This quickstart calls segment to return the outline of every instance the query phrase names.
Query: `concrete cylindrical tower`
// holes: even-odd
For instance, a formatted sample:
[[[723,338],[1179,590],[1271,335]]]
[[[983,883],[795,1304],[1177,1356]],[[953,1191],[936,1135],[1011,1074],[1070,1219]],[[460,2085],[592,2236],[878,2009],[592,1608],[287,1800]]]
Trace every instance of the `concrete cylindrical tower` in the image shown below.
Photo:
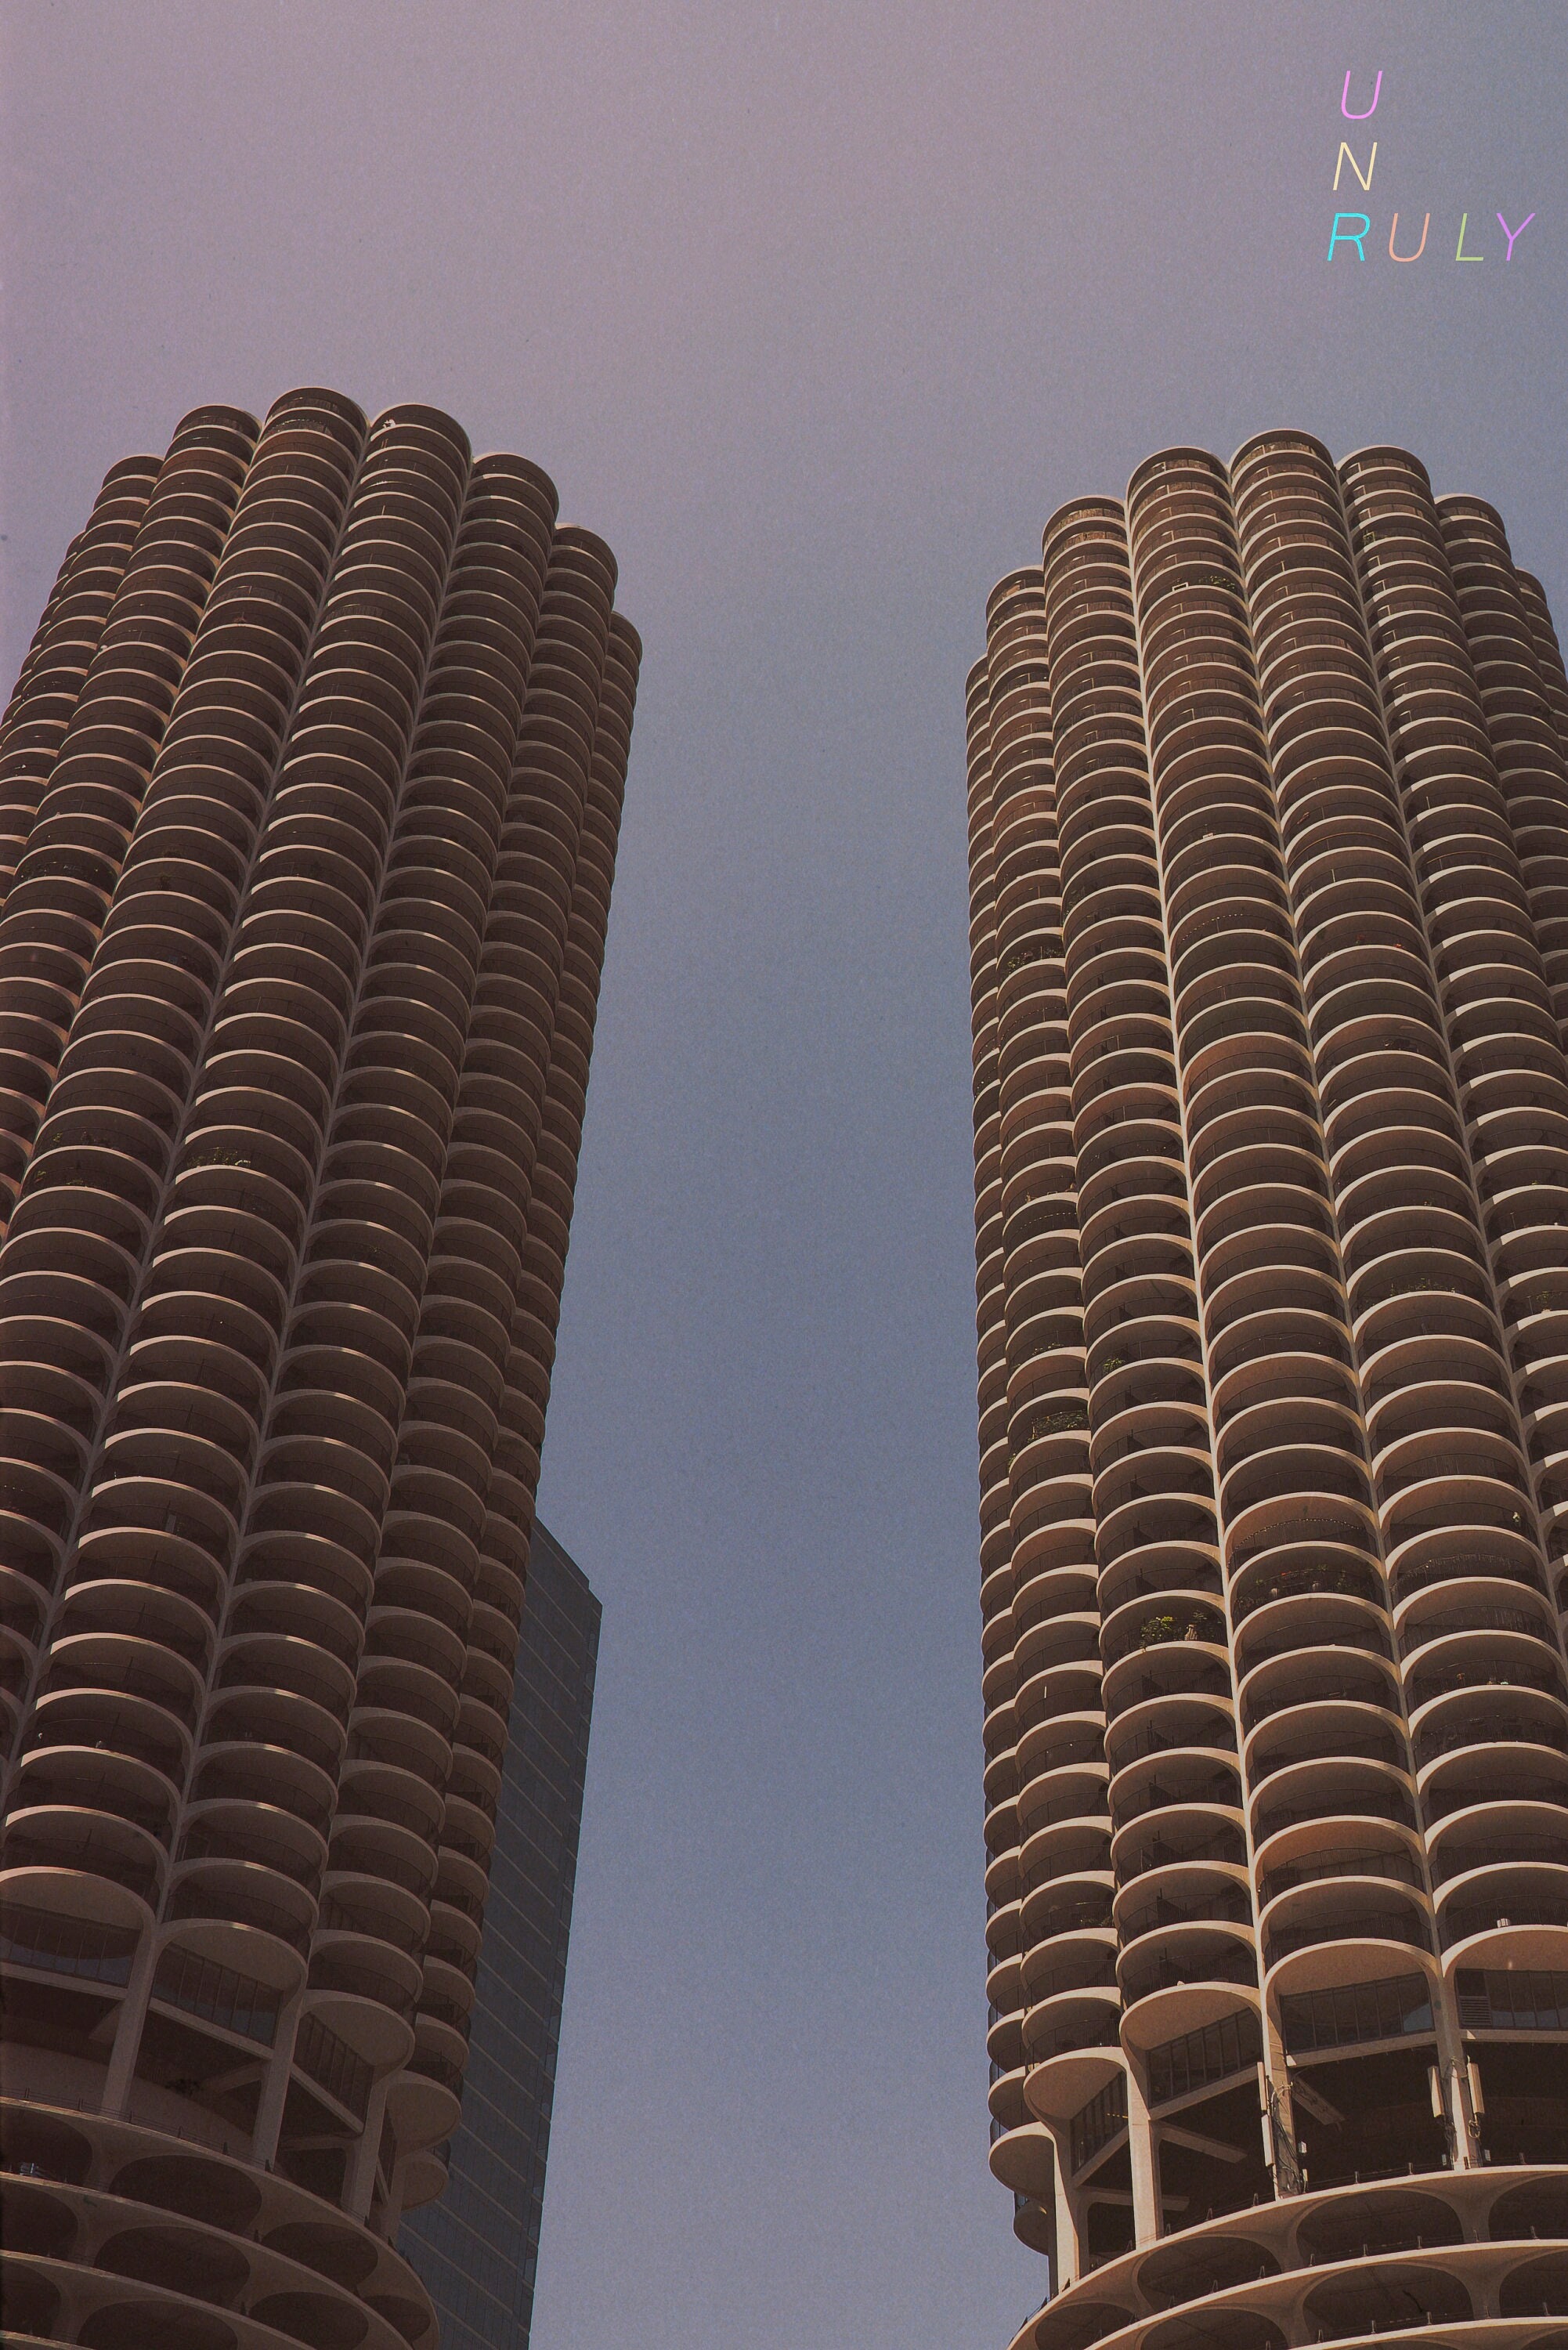
[[[992,2168],[1016,2194],[1019,2233],[1054,2254],[1055,2295],[1019,2338],[1027,2350],[1252,2350],[1389,2334],[1542,2350],[1568,2313],[1568,1667],[1562,1613],[1568,1535],[1568,696],[1545,600],[1481,501],[1434,497],[1416,459],[1377,448],[1338,466],[1309,435],[1274,432],[1221,462],[1176,448],[1138,467],[1125,501],[1075,500],[1047,525],[1041,570],[1009,575],[988,606],[988,655],[969,679]]]
[[[112,2350],[426,2350],[434,2331],[427,2295],[390,2244],[401,2210],[438,2192],[459,2106],[639,654],[602,543],[556,525],[554,486],[522,459],[472,457],[452,419],[411,406],[367,421],[334,393],[299,390],[256,421],[224,409],[187,417],[165,456],[116,466],[63,567],[0,733],[0,1611],[5,1738],[3,1929],[7,2333]]]

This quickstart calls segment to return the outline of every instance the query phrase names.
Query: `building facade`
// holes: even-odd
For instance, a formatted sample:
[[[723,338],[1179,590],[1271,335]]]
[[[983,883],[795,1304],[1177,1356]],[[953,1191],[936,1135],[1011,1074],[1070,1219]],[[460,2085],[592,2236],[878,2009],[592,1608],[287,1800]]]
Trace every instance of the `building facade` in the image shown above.
[[[969,691],[992,2169],[1015,2193],[1018,2232],[1051,2256],[1054,2291],[1018,2350],[1265,2350],[1399,2334],[1423,2349],[1568,2345],[1568,1694],[1562,1610],[1568,1507],[1568,686],[1542,593],[1481,501],[1434,495],[1417,459],[1386,447],[1334,462],[1310,436],[1280,431],[1250,442],[1231,463],[1174,448],[1138,467],[1125,499],[1076,499],[1047,525],[1041,564],[1000,582]]]
[[[348,400],[309,389],[254,419],[213,407],[185,418],[165,456],[116,466],[58,575],[0,733],[0,1555],[5,1733],[3,1919],[6,2329],[105,2350],[434,2350],[431,2299],[392,2242],[402,2213],[441,2192],[468,2048],[639,649],[614,606],[615,563],[598,539],[557,525],[554,486],[525,460],[472,456],[460,427],[435,411],[400,406],[369,423]]]
[[[601,1610],[584,1574],[537,1521],[530,1550],[510,1733],[503,1773],[459,2127],[445,2157],[449,2180],[441,2200],[416,2210],[403,2224],[399,2243],[432,2294],[442,2350],[528,2350]]]

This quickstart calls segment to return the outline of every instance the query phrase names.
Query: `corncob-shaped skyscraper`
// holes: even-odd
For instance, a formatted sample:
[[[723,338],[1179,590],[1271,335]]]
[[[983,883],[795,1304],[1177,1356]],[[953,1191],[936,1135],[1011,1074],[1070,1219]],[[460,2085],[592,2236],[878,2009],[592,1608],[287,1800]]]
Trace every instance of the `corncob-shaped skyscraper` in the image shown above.
[[[348,400],[307,389],[254,420],[222,407],[187,416],[165,456],[117,465],[59,573],[0,735],[0,1575],[5,1654],[4,2067],[7,2329],[108,2350],[393,2350],[434,2340],[428,2297],[389,2241],[402,2210],[436,2193],[459,2106],[640,651],[600,541],[556,524],[553,484],[520,458],[478,458],[449,417],[400,406],[369,423]]]
[[[1568,2170],[1568,1683],[1562,1613],[1568,1523],[1568,689],[1543,597],[1480,500],[1435,496],[1417,459],[1386,447],[1335,463],[1303,433],[1252,440],[1231,463],[1174,448],[1138,467],[1125,499],[1075,500],[1044,530],[1043,563],[998,585],[969,697],[992,2168],[1018,2197],[1018,2232],[1054,2255],[1057,2296],[1020,2338],[1032,2350],[1265,2350],[1405,2333],[1426,2350],[1567,2342]]]

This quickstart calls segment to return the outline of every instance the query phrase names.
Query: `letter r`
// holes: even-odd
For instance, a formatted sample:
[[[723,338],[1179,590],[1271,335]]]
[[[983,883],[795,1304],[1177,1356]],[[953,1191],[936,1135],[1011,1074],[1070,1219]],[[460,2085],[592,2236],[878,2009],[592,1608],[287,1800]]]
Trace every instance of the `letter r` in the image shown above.
[[[1365,260],[1364,240],[1370,230],[1370,216],[1361,213],[1335,213],[1332,230],[1327,258],[1332,261],[1338,241],[1355,244],[1359,259]],[[1341,223],[1358,223],[1359,228],[1342,227]]]

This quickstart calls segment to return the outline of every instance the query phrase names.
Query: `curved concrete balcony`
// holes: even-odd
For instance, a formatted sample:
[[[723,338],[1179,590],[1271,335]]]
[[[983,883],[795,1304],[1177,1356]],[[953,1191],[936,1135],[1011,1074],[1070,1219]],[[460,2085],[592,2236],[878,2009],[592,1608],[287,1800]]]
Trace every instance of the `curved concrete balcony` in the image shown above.
[[[1240,1812],[1241,1802],[1241,1783],[1232,1760],[1222,1751],[1195,1749],[1149,1757],[1119,1776],[1113,1807],[1117,1873],[1124,1876],[1122,1833],[1150,1814]]]
[[[1054,1770],[1025,1784],[1018,1801],[1017,1813],[1022,1842],[1022,1856],[1027,1872],[1032,1866],[1039,1837],[1064,1822],[1107,1819],[1107,1772],[1100,1752],[1100,1739],[1092,1727],[1080,1740],[1081,1751],[1074,1761],[1061,1762]]]
[[[1449,1686],[1431,1693],[1410,1717],[1411,1736],[1424,1794],[1433,1787],[1433,1766],[1505,1735],[1517,1744],[1568,1752],[1568,1709],[1558,1693],[1556,1676],[1515,1667],[1508,1679],[1497,1674],[1491,1680],[1471,1680],[1469,1667],[1459,1667]],[[1455,1774],[1451,1769],[1443,1773],[1445,1786],[1452,1785]]]
[[[1027,2038],[1035,2037],[1037,2016],[1059,1999],[1116,1987],[1116,1937],[1106,1916],[1098,1921],[1064,1926],[1045,1944],[1035,1946],[1025,1953],[1022,1965],[1022,2001],[1026,2012]]]
[[[62,1804],[21,1805],[7,1812],[0,1845],[0,1871],[41,1866],[102,1874],[153,1907],[161,1898],[168,1854],[156,1835],[117,1813]]]
[[[1309,1651],[1344,1651],[1392,1665],[1395,1641],[1374,1577],[1358,1560],[1353,1565],[1302,1568],[1296,1575],[1256,1576],[1232,1591],[1232,1612],[1235,1622],[1235,1669],[1249,1728],[1260,1716],[1245,1710],[1252,1702],[1254,1680],[1263,1701],[1282,1679],[1281,1665],[1294,1654]]]
[[[1153,1688],[1137,1702],[1119,1711],[1106,1731],[1106,1752],[1113,1781],[1113,1799],[1136,1792],[1164,1755],[1191,1751],[1236,1753],[1235,1717],[1226,1690],[1173,1694]]]
[[[202,1674],[186,1658],[154,1639],[118,1632],[96,1631],[70,1634],[51,1643],[50,1657],[39,1694],[46,1698],[58,1691],[95,1690],[121,1692],[149,1708],[158,1708],[171,1718],[187,1739],[194,1730],[202,1698]]]
[[[349,1870],[335,1865],[323,1879],[318,1923],[322,1932],[343,1931],[369,1936],[417,1959],[422,1955],[429,1931],[429,1897],[411,1884],[378,1870]],[[411,1878],[413,1871],[399,1872]]]
[[[1541,1724],[1528,1722],[1503,1745],[1490,1738],[1472,1739],[1469,1724],[1459,1727],[1454,1746],[1420,1773],[1422,1810],[1431,1835],[1451,1819],[1492,1803],[1559,1804],[1568,1801],[1568,1748],[1552,1739]]]
[[[309,1889],[271,1866],[243,1858],[220,1856],[181,1861],[172,1873],[164,1909],[168,1919],[228,1919],[267,1933],[302,1956],[308,1950],[317,1907]]]
[[[331,1780],[324,1769],[294,1750],[240,1735],[229,1742],[204,1744],[198,1754],[192,1784],[192,1806],[216,1803],[274,1806],[286,1811],[318,1837],[324,1835],[333,1810]]]
[[[1124,1947],[1168,1925],[1211,1922],[1251,1924],[1251,1884],[1243,1863],[1210,1856],[1175,1859],[1152,1865],[1117,1888],[1115,1905],[1116,1925]]]
[[[1018,1683],[1016,1706],[1021,1732],[1064,1706],[1069,1688],[1097,1706],[1101,1662],[1097,1639],[1098,1616],[1082,1607],[1044,1617],[1024,1627],[1020,1625],[1015,1602],[1013,1666]],[[1093,1585],[1088,1568],[1071,1570],[1071,1580],[1058,1569],[1052,1574],[1058,1596],[1093,1598]],[[1093,1678],[1087,1683],[1080,1677],[1085,1669]]]
[[[1459,1876],[1504,1862],[1546,1862],[1557,1866],[1568,1865],[1568,1808],[1554,1803],[1500,1799],[1458,1808],[1428,1827],[1426,1838],[1432,1884],[1439,1893]]]
[[[1265,1910],[1277,1898],[1304,1887],[1330,1887],[1345,1877],[1396,1884],[1426,1895],[1427,1875],[1423,1867],[1420,1838],[1413,1827],[1365,1814],[1338,1819],[1305,1817],[1279,1830],[1257,1846],[1255,1863],[1261,1900]]]
[[[1272,1993],[1316,1988],[1293,1973],[1280,1971],[1294,1958],[1332,1946],[1356,1945],[1353,1957],[1345,1961],[1359,1972],[1366,1957],[1365,1944],[1395,1945],[1427,1956],[1434,1949],[1429,1904],[1423,1887],[1400,1886],[1382,1875],[1369,1880],[1349,1873],[1342,1877],[1305,1883],[1275,1896],[1260,1925],[1264,1962]]]
[[[1037,1901],[1048,1904],[1059,1885],[1082,1876],[1096,1881],[1109,1874],[1110,1822],[1105,1812],[1051,1824],[1029,1841],[1027,1879],[1023,1890],[1024,1918],[1033,1918]],[[1036,1939],[1026,1929],[1026,1939]]]
[[[983,1824],[984,1843],[989,1854],[999,1855],[1017,1851],[1020,1837],[1018,1796],[1014,1794],[1002,1792],[999,1799],[986,1813]]]
[[[994,2137],[988,2158],[992,2176],[1015,2193],[1049,2206],[1054,2180],[1054,2151],[1050,2133],[1032,2119]]]
[[[1015,1701],[1015,1716],[1018,1720],[1018,1769],[1025,1779],[1033,1779],[1043,1770],[1053,1770],[1060,1727],[1083,1718],[1105,1726],[1105,1705],[1100,1696],[1100,1658],[1097,1653],[1085,1657],[1068,1656],[1026,1680]]]
[[[1153,1687],[1173,1688],[1209,1685],[1205,1678],[1222,1669],[1223,1686],[1229,1687],[1224,1616],[1215,1595],[1202,1589],[1190,1594],[1162,1586],[1153,1591],[1134,1595],[1104,1617],[1100,1638],[1107,1680],[1116,1685],[1116,1711],[1128,1700],[1120,1690],[1137,1687],[1139,1675],[1148,1675]],[[1178,1537],[1181,1563],[1192,1555],[1185,1528]],[[1137,1545],[1141,1561],[1157,1546],[1152,1542]],[[1159,1544],[1168,1556],[1172,1544]],[[1211,1513],[1204,1513],[1209,1524],[1212,1525]]]
[[[1206,1803],[1194,1800],[1176,1805],[1151,1805],[1135,1820],[1118,1825],[1113,1840],[1112,1861],[1118,1887],[1156,1870],[1199,1860],[1241,1865],[1244,1862],[1245,1843],[1240,1802]]]
[[[326,1838],[295,1813],[281,1805],[220,1798],[189,1805],[182,1817],[177,1857],[182,1861],[213,1858],[261,1863],[313,1893],[317,1889],[326,1856]]]
[[[1110,1924],[1113,1886],[1105,1838],[1097,1844],[1075,1856],[1068,1855],[1048,1877],[1037,1879],[1024,1898],[1021,1912],[1021,1929],[1031,1954],[1059,1934]]]
[[[1067,2054],[1116,2048],[1120,2001],[1108,1964],[1105,1981],[1056,1991],[1026,2012],[1023,2022],[1023,2044],[1030,2068]],[[1107,1937],[1113,1951],[1115,1939]]]
[[[992,2019],[992,2037],[994,2041],[998,2025],[1016,2026],[1021,2019],[1023,2001],[1020,1955],[1016,1951],[992,1963],[987,1972],[986,1987],[988,2009]],[[999,2049],[992,2048],[993,2057]]]
[[[298,1755],[328,1778],[336,1776],[344,1757],[348,1734],[345,1725],[324,1705],[284,1687],[261,1684],[215,1689],[202,1726],[199,1759],[217,1749],[245,1744],[275,1748]],[[323,1689],[337,1690],[324,1681]]]
[[[1227,1984],[1254,1989],[1258,1977],[1257,1951],[1250,1917],[1230,1921],[1205,1918],[1195,1913],[1179,1922],[1153,1929],[1122,1948],[1116,1974],[1127,2016],[1151,1998],[1168,2002],[1174,1993],[1193,1994]],[[1161,2015],[1162,2029],[1177,2017],[1172,2037],[1197,2027],[1179,2022],[1182,2008]]]
[[[187,1776],[192,1742],[182,1723],[155,1700],[105,1687],[44,1690],[36,1704],[26,1748],[87,1748],[121,1753],[130,1763],[141,1765],[171,1787],[178,1787]]]
[[[214,1645],[211,1615],[190,1597],[175,1590],[112,1577],[78,1581],[63,1595],[57,1621],[67,1637],[75,1634],[118,1635],[146,1639],[179,1656],[202,1679],[205,1679]]]
[[[1329,1695],[1282,1706],[1243,1737],[1242,1763],[1256,1804],[1265,1783],[1276,1775],[1352,1758],[1403,1774],[1409,1771],[1409,1752],[1395,1698],[1379,1704]]]
[[[993,2062],[992,2081],[988,2101],[993,2129],[997,2134],[1026,2126],[1031,2118],[1024,2102],[1025,2066],[1021,2061],[1005,2068]]]
[[[67,2339],[129,2344],[131,2324],[181,2344],[212,2343],[215,2325],[235,2342],[270,2350],[291,2339],[322,2350],[396,2350],[405,2343],[428,2350],[435,2333],[428,2297],[406,2262],[300,2187],[193,2147],[171,2149],[146,2128],[10,2104],[0,2109],[10,2207],[14,2196],[21,2262],[56,2264],[35,2272],[30,2292]]]
[[[1318,1557],[1328,1552],[1350,1552],[1374,1562],[1379,1554],[1374,1520],[1354,1490],[1357,1481],[1352,1473],[1343,1480],[1353,1491],[1317,1492],[1256,1503],[1236,1524],[1227,1528],[1226,1560],[1228,1575],[1233,1578],[1266,1560],[1272,1570],[1292,1568],[1303,1557]],[[1336,1468],[1324,1473],[1341,1474]]]
[[[1561,2231],[1562,2183],[1550,2168],[1518,2168],[1475,2173],[1438,2172],[1329,2190],[1224,2216],[1162,2244],[1127,2253],[1075,2283],[1016,2336],[1014,2350],[1076,2350],[1096,2342],[1117,2350],[1189,2350],[1200,2340],[1230,2350],[1332,2341],[1355,2350],[1391,2333],[1422,2347],[1453,2340],[1484,2350],[1543,2350],[1552,2340],[1559,2254],[1540,2243]]]
[[[1301,1706],[1342,1701],[1376,1709],[1397,1717],[1403,1712],[1399,1678],[1376,1632],[1357,1627],[1351,1638],[1322,1643],[1304,1638],[1299,1649],[1282,1651],[1255,1666],[1248,1675],[1239,1699],[1241,1725],[1252,1754],[1260,1752],[1252,1733],[1288,1710]]]
[[[1513,1948],[1506,1963],[1529,1963],[1550,1967],[1561,1965],[1568,1936],[1568,1858],[1555,1860],[1538,1849],[1536,1856],[1510,1856],[1496,1851],[1489,1860],[1471,1854],[1472,1866],[1446,1874],[1436,1893],[1441,1949],[1457,1964],[1482,1963],[1482,1960],[1462,1955],[1470,1944],[1483,1942],[1489,1953],[1499,1936],[1511,1929],[1536,1929],[1526,1937],[1536,1954],[1528,1961]]]
[[[1389,1497],[1430,1476],[1442,1459],[1441,1446],[1456,1441],[1489,1461],[1488,1472],[1528,1492],[1528,1472],[1515,1436],[1516,1426],[1501,1360],[1463,1341],[1446,1341],[1441,1365],[1407,1344],[1377,1357],[1378,1401],[1368,1414],[1368,1429],[1380,1498]],[[1473,1367],[1481,1375],[1470,1379],[1457,1375]]]
[[[1009,1746],[997,1752],[988,1752],[983,1777],[983,1787],[988,1814],[1000,1804],[1015,1802],[1019,1784],[1019,1775],[1016,1746]]]
[[[1045,1716],[1025,1732],[1018,1752],[1018,1815],[1021,1825],[1051,1803],[1063,1789],[1054,1783],[1059,1773],[1104,1762],[1104,1714],[1097,1705],[1070,1708],[1074,1691],[1070,1683],[1062,1692],[1061,1711]],[[1097,1676],[1078,1693],[1097,1697]]]
[[[1413,1828],[1416,1825],[1416,1802],[1408,1770],[1372,1753],[1354,1755],[1332,1749],[1322,1755],[1282,1764],[1251,1798],[1254,1842],[1260,1852],[1272,1837],[1306,1820],[1385,1819]]]
[[[1431,1638],[1407,1650],[1405,1668],[1407,1702],[1413,1723],[1418,1716],[1424,1728],[1439,1718],[1433,1710],[1439,1700],[1461,1690],[1494,1688],[1530,1690],[1563,1700],[1564,1690],[1564,1670],[1559,1648],[1536,1617],[1524,1617],[1520,1610],[1470,1610],[1482,1620],[1456,1627],[1453,1618],[1434,1617]]]

